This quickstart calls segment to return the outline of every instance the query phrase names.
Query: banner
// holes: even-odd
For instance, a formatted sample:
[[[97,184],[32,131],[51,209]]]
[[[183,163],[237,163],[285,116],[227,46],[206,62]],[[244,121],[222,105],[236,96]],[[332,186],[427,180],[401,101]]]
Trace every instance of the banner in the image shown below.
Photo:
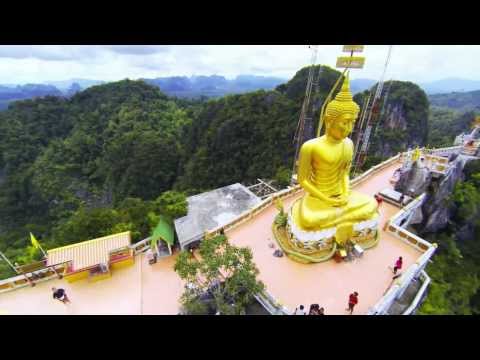
[[[30,233],[31,241],[32,245],[37,249],[40,249],[40,245],[32,233]]]
[[[343,52],[363,52],[364,48],[364,45],[344,45],[343,50]]]
[[[339,68],[363,68],[365,62],[365,58],[363,57],[338,57],[337,60],[336,67]]]

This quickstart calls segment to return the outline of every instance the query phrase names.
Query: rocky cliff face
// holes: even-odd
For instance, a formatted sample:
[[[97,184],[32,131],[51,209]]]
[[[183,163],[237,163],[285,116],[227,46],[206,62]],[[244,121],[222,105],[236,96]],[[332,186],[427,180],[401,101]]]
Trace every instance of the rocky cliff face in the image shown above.
[[[461,155],[459,155],[452,163],[453,168],[450,174],[446,177],[436,180],[432,180],[429,185],[427,191],[427,196],[423,205],[422,208],[423,221],[419,228],[421,234],[436,232],[445,228],[453,214],[453,208],[448,203],[447,199],[452,193],[456,182],[464,179],[463,169],[465,165],[471,158]]]
[[[385,118],[383,128],[391,130],[397,129],[403,131],[407,130],[407,120],[401,104],[394,104],[392,105],[387,105],[385,112]]]
[[[395,186],[395,190],[412,197],[416,197],[427,191],[427,189],[430,183],[432,178],[431,173],[427,167],[420,162],[422,161],[416,161],[411,168],[404,172],[403,172]]]
[[[372,123],[375,129],[371,140],[369,152],[369,156],[384,159],[395,155],[399,152],[418,146],[425,146],[428,134],[428,122],[429,104],[428,99],[424,91],[417,85],[410,82],[392,81],[384,83],[383,94],[378,103],[378,115],[372,117]],[[355,95],[354,99],[358,104],[363,105],[368,94],[368,91],[360,94]],[[375,86],[371,91],[373,95],[375,90]]]

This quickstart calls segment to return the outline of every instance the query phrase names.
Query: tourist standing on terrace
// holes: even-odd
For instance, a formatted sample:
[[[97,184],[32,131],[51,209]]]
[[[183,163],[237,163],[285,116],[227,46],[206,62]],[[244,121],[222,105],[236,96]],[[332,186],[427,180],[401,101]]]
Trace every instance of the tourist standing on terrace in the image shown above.
[[[394,270],[393,268],[393,273],[396,274],[398,270],[401,270],[403,264],[403,260],[401,256],[400,256],[395,263]]]
[[[300,305],[299,308],[296,308],[294,314],[295,315],[306,315],[306,312],[304,310],[304,306],[302,305]]]
[[[349,299],[347,311],[350,311],[350,314],[352,314],[355,306],[358,302],[358,292],[355,291],[355,292],[349,295]]]
[[[64,303],[64,304],[69,303],[70,303],[70,301],[66,294],[65,290],[61,288],[60,289],[56,289],[55,287],[52,288],[53,294],[53,298],[58,300]]]
[[[319,304],[313,304],[310,306],[309,315],[319,315]]]

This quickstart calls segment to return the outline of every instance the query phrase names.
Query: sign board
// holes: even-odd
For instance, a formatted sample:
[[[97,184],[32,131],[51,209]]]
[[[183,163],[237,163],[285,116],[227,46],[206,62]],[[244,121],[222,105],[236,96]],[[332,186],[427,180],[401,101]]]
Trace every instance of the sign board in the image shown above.
[[[363,52],[364,48],[364,45],[344,45],[343,50],[343,52]]]
[[[363,68],[365,62],[365,58],[363,57],[338,57],[337,60],[336,67],[339,68]]]

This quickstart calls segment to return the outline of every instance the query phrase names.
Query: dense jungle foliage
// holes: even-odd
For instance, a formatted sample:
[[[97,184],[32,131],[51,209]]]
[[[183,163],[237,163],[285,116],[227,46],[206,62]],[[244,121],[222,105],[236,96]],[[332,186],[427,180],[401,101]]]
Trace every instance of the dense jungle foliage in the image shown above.
[[[10,103],[8,110],[0,112],[0,250],[13,261],[23,264],[39,258],[40,254],[31,247],[28,234],[32,232],[47,249],[130,229],[134,242],[147,237],[161,215],[171,220],[186,214],[186,196],[237,182],[248,183],[260,178],[275,179],[279,185],[287,185],[290,178],[294,151],[293,139],[306,87],[308,68],[302,68],[291,80],[271,91],[259,91],[213,99],[188,100],[168,97],[157,88],[140,81],[126,80],[92,87],[69,98],[47,97]],[[456,228],[472,222],[478,235],[479,171],[472,171],[466,181],[458,185],[451,200],[458,209],[453,225],[445,233],[432,235],[441,246],[429,271],[434,281],[429,298],[422,309],[422,313],[478,313],[478,259],[480,248],[474,240],[459,242],[455,237]],[[384,85],[390,88],[389,98],[374,134],[365,168],[412,146],[450,146],[455,136],[468,129],[474,114],[435,109],[429,113],[428,97],[416,84],[395,81]],[[340,73],[328,67],[316,66],[315,73],[320,72],[320,80],[312,98],[314,129],[317,125],[320,107]],[[0,264],[0,278],[14,275],[3,260]],[[367,92],[354,96],[361,106]]]

